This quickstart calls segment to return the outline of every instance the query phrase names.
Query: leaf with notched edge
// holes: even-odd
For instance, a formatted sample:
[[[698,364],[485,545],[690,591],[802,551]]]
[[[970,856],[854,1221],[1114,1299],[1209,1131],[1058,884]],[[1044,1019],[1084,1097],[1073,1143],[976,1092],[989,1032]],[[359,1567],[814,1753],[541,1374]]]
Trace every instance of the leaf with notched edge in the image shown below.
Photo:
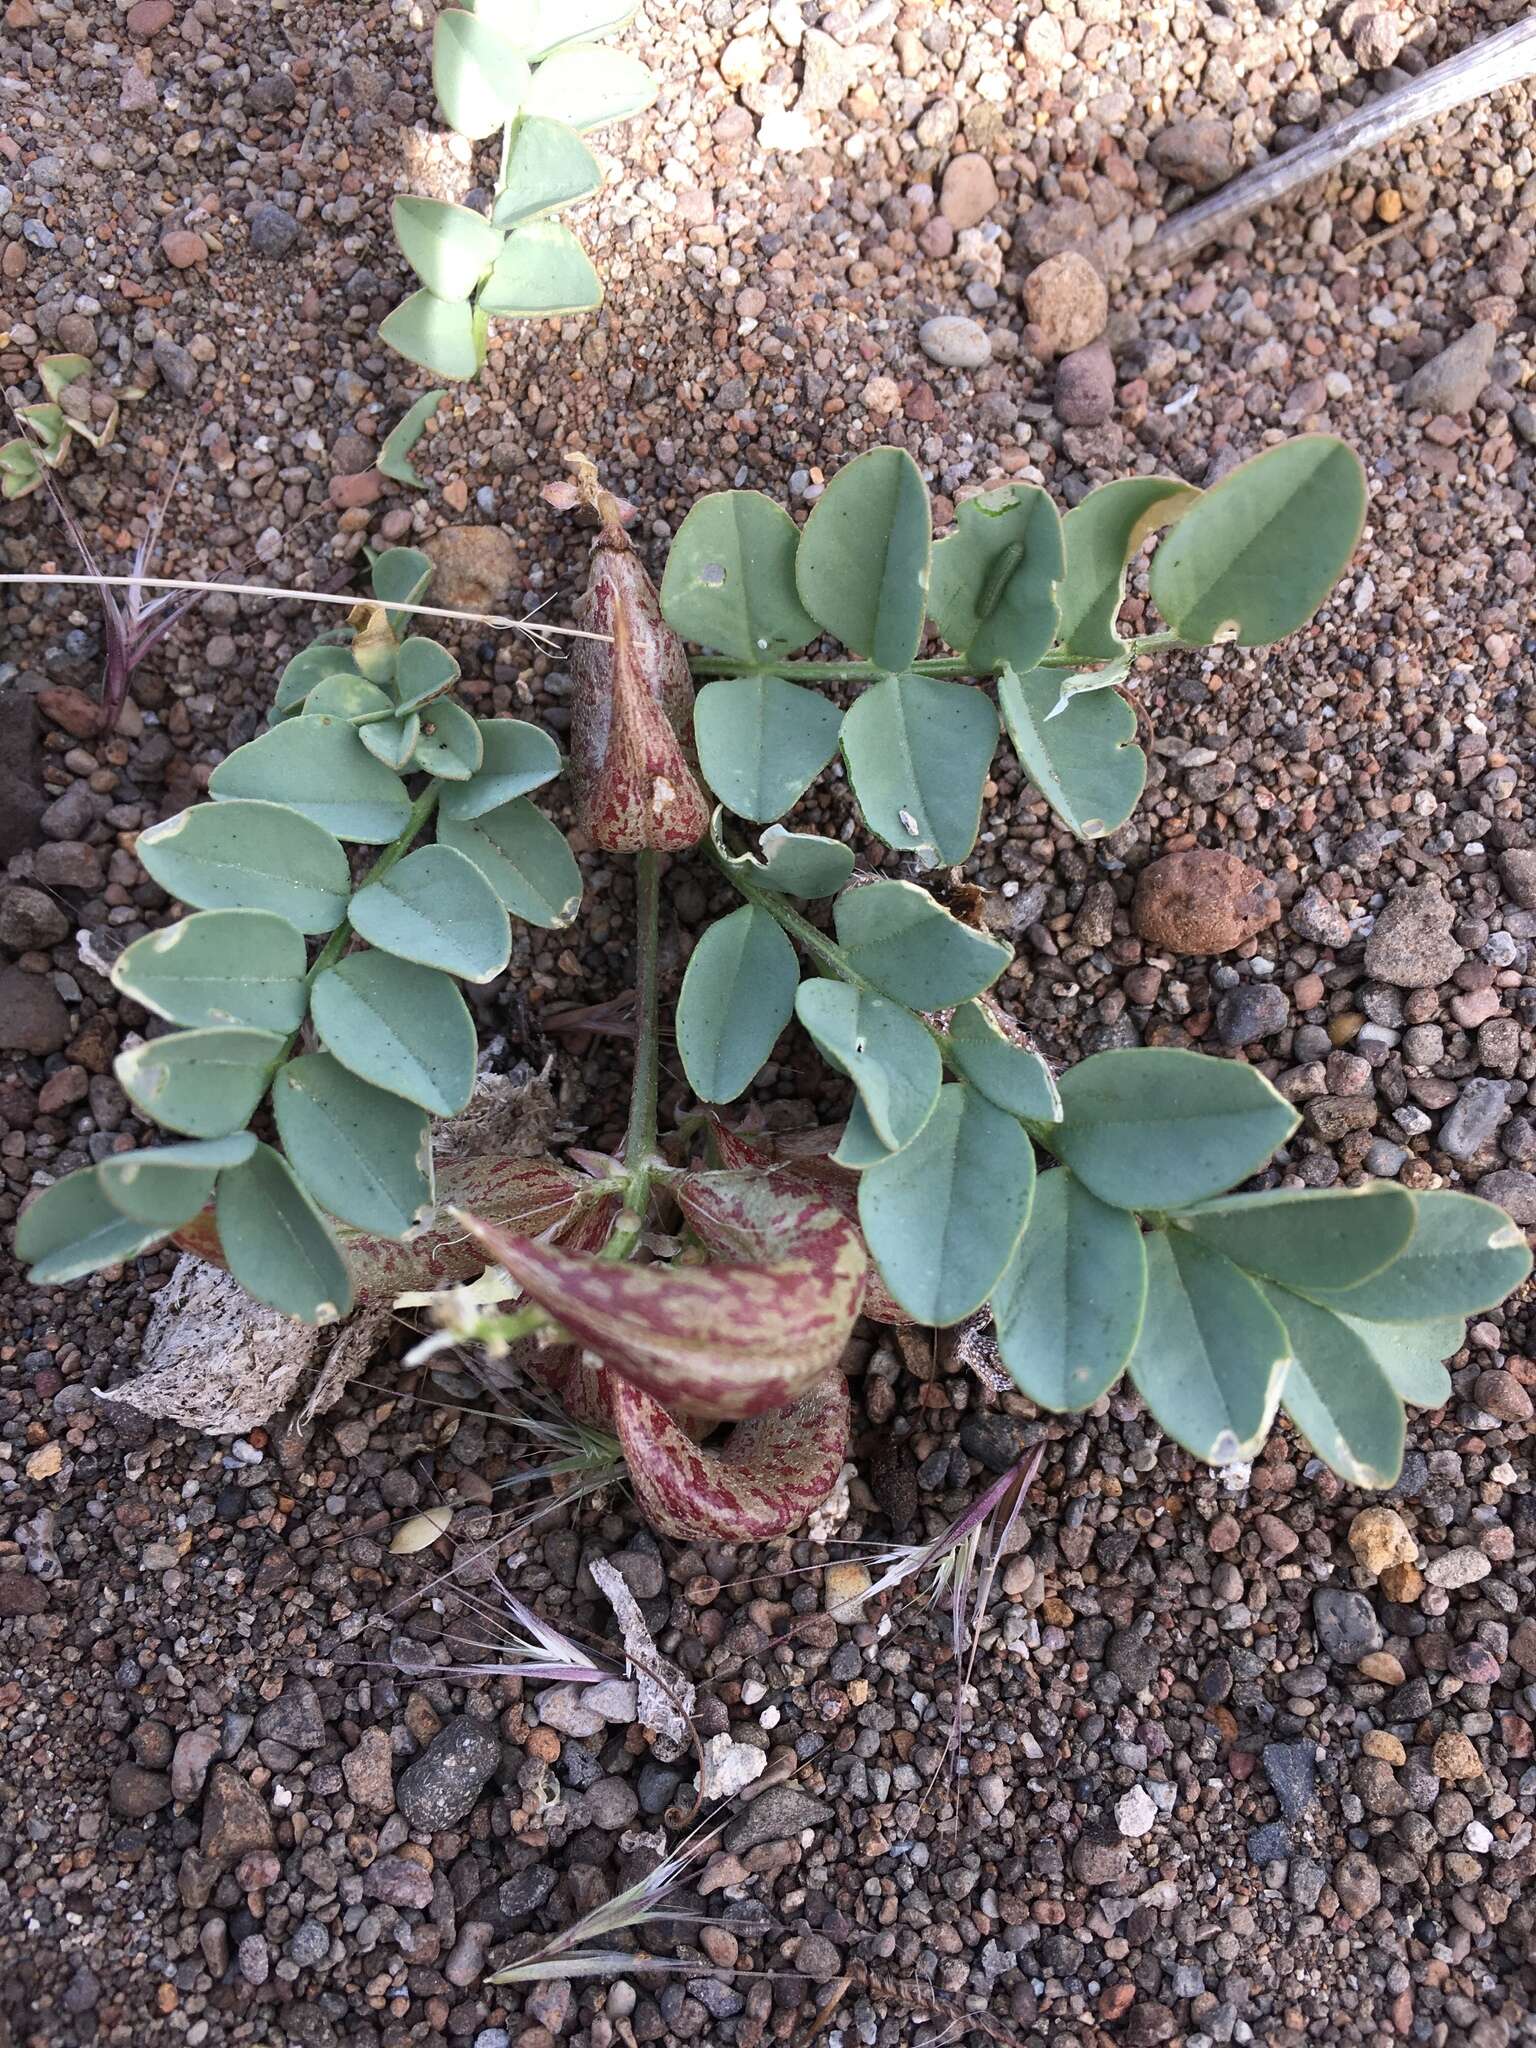
[[[808,1195],[793,1205],[778,1204],[773,1217],[740,1209],[740,1227],[774,1255],[766,1261],[702,1267],[633,1267],[539,1245],[464,1213],[462,1219],[497,1263],[574,1338],[665,1404],[705,1417],[737,1419],[784,1407],[838,1361],[864,1299],[867,1258],[857,1233],[833,1205]]]
[[[830,1493],[842,1464],[848,1433],[850,1406],[845,1380],[833,1370],[790,1406],[738,1424],[719,1449],[701,1449],[659,1403],[639,1387],[615,1379],[613,1390],[614,1421],[637,1501],[655,1531],[687,1541],[711,1539],[732,1543],[765,1541],[797,1529]]]

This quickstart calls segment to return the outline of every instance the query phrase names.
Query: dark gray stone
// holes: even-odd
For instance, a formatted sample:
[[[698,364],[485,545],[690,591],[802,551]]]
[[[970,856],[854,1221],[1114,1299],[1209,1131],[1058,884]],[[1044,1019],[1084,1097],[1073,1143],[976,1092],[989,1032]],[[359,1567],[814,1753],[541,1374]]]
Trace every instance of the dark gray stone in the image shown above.
[[[469,1813],[500,1760],[501,1745],[497,1736],[483,1724],[463,1716],[448,1723],[399,1778],[396,1795],[397,1807],[414,1826],[436,1831],[450,1826]]]
[[[1305,1813],[1315,1796],[1316,1782],[1315,1776],[1316,1746],[1305,1741],[1285,1744],[1267,1743],[1262,1752],[1263,1768],[1286,1821],[1297,1821]]]
[[[1315,1592],[1313,1603],[1313,1619],[1321,1648],[1332,1663],[1353,1666],[1366,1654],[1381,1648],[1383,1640],[1381,1624],[1369,1599],[1357,1591],[1324,1587]]]
[[[726,1831],[723,1846],[733,1854],[742,1854],[761,1843],[788,1839],[797,1835],[804,1829],[819,1827],[833,1818],[833,1810],[824,1802],[793,1785],[781,1784],[772,1787],[744,1808]]]

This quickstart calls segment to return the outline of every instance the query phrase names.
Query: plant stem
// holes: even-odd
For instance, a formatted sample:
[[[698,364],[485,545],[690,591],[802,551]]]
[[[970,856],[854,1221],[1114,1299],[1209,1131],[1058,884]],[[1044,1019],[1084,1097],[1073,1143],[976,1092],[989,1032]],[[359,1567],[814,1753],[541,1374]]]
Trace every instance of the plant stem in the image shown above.
[[[712,840],[705,840],[700,846],[748,902],[766,911],[809,956],[833,975],[867,994],[875,995],[880,992],[853,967],[840,947],[799,913],[791,908],[783,895],[757,883],[729,861]]]
[[[657,852],[648,848],[637,855],[637,987],[636,1050],[624,1160],[631,1181],[625,1209],[643,1218],[651,1166],[656,1152],[659,1079],[659,964],[660,864]]]
[[[769,675],[786,679],[827,682],[873,680],[889,672],[870,661],[837,662],[793,661],[759,667],[722,657],[710,656],[690,659],[690,671],[695,678],[736,678],[748,675]],[[978,671],[976,664],[964,657],[949,657],[913,661],[905,672],[936,678],[970,677],[997,673],[997,669]],[[1129,658],[1183,644],[1174,633],[1167,632],[1126,641],[1125,652]],[[1048,668],[1079,669],[1093,665],[1092,659],[1057,651],[1044,654],[1035,666]]]

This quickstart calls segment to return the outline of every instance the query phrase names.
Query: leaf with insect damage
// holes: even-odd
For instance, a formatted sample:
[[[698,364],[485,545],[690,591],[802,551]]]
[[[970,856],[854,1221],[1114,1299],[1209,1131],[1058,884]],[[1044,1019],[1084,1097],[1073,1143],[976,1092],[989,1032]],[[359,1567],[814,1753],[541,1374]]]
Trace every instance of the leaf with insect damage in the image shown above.
[[[1034,666],[1050,645],[1057,621],[1055,588],[1064,568],[1062,523],[1049,496],[1035,485],[1010,485],[963,501],[956,511],[956,530],[933,549],[928,605],[929,616],[944,640],[974,663],[976,673],[988,673],[1004,662],[1017,670]]]
[[[686,1541],[763,1542],[797,1529],[830,1494],[842,1464],[848,1438],[850,1403],[842,1373],[832,1370],[789,1406],[738,1424],[718,1448],[701,1448],[652,1396],[638,1386],[619,1381],[614,1388],[614,1422],[637,1503],[656,1532]]]
[[[867,1259],[857,1233],[833,1205],[815,1198],[787,1199],[775,1190],[700,1190],[687,1183],[714,1176],[687,1176],[677,1195],[690,1219],[701,1206],[768,1256],[701,1267],[626,1266],[529,1242],[464,1215],[486,1250],[567,1332],[621,1374],[668,1405],[702,1416],[735,1420],[785,1406],[838,1362],[864,1297]]]

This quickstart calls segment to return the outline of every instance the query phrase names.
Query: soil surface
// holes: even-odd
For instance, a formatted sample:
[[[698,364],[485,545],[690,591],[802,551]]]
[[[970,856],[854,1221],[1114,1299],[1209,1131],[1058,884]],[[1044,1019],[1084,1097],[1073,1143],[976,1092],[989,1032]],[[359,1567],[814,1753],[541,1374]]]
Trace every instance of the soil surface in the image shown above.
[[[679,2042],[1442,2043],[1499,2048],[1536,2037],[1536,1522],[1531,1343],[1523,1304],[1474,1324],[1445,1409],[1415,1416],[1383,1548],[1350,1529],[1361,1506],[1282,1425],[1251,1471],[1197,1469],[1118,1391],[1086,1418],[1045,1418],[938,1349],[855,1344],[856,1474],[837,1540],[742,1554],[657,1543],[613,1493],[508,1539],[491,1489],[522,1453],[502,1422],[413,1401],[389,1360],[306,1435],[283,1419],[232,1442],[152,1424],[102,1393],[131,1374],[169,1252],[103,1279],[40,1294],[5,1267],[0,1364],[0,2040],[370,2048]],[[8,0],[0,30],[0,370],[13,400],[36,398],[35,356],[78,349],[110,385],[144,388],[108,451],[76,460],[67,488],[102,557],[122,561],[184,443],[162,558],[176,572],[348,589],[366,543],[498,527],[499,603],[567,617],[586,538],[538,497],[570,447],[590,451],[661,543],[703,490],[758,484],[802,512],[839,462],[884,440],[910,448],[940,499],[1007,477],[1041,480],[1067,505],[1096,481],[1158,468],[1204,484],[1281,434],[1326,427],[1362,452],[1372,507],[1356,562],[1315,624],[1279,649],[1142,663],[1152,774],[1144,806],[1111,842],[1075,845],[1001,753],[971,874],[1018,951],[1005,1000],[1058,1061],[1126,1043],[1192,1044],[1259,1064],[1305,1111],[1283,1170],[1316,1187],[1369,1175],[1481,1190],[1536,1226],[1535,863],[1522,771],[1536,720],[1532,101],[1511,92],[1347,171],[1173,275],[1133,263],[1170,207],[1518,12],[1518,8],[1095,1],[658,6],[625,36],[664,80],[653,112],[599,138],[611,182],[577,220],[609,289],[598,316],[501,332],[484,376],[455,392],[416,457],[433,488],[408,494],[372,470],[378,442],[425,383],[375,340],[406,282],[387,224],[397,189],[465,194],[479,171],[435,129],[427,6]],[[167,908],[130,856],[135,831],[196,798],[222,754],[256,732],[281,664],[322,622],[303,603],[214,597],[140,671],[119,733],[90,729],[100,629],[81,593],[7,594],[0,651],[0,1219],[36,1184],[141,1138],[110,1065],[143,1014],[117,1004],[101,968]],[[665,1923],[647,1938],[684,1967],[510,1993],[482,1973],[650,1866],[691,1803],[691,1769],[632,1726],[621,1689],[609,1723],[509,1678],[450,1683],[498,1535],[518,1591],[561,1625],[616,1639],[585,1565],[613,1554],[660,1643],[701,1687],[700,1734],[728,1733],[768,1760],[681,1901],[719,1924]],[[836,1618],[859,1542],[931,1534],[1029,1441],[1049,1449],[987,1629],[959,1765],[930,1795],[957,1682],[943,1624],[903,1609]],[[511,973],[477,1001],[507,1064],[556,1052],[563,1118],[590,1146],[618,1134],[624,1042],[551,1032],[551,1011],[612,1000],[628,987],[629,878],[587,855],[588,912],[570,933],[520,932]],[[1220,957],[1158,948],[1136,877],[1157,856],[1200,846],[1239,853],[1277,892],[1281,918]],[[566,722],[563,674],[516,636],[456,642],[482,708]],[[794,1033],[758,1091],[772,1121],[832,1120],[845,1105]],[[73,566],[44,499],[0,512],[5,567]],[[674,970],[721,899],[708,870],[670,872]],[[454,1502],[453,1550],[389,1555],[402,1516]],[[827,778],[800,815],[852,834],[846,786]],[[1107,317],[1077,266],[1025,283],[1061,250],[1108,280]]]

